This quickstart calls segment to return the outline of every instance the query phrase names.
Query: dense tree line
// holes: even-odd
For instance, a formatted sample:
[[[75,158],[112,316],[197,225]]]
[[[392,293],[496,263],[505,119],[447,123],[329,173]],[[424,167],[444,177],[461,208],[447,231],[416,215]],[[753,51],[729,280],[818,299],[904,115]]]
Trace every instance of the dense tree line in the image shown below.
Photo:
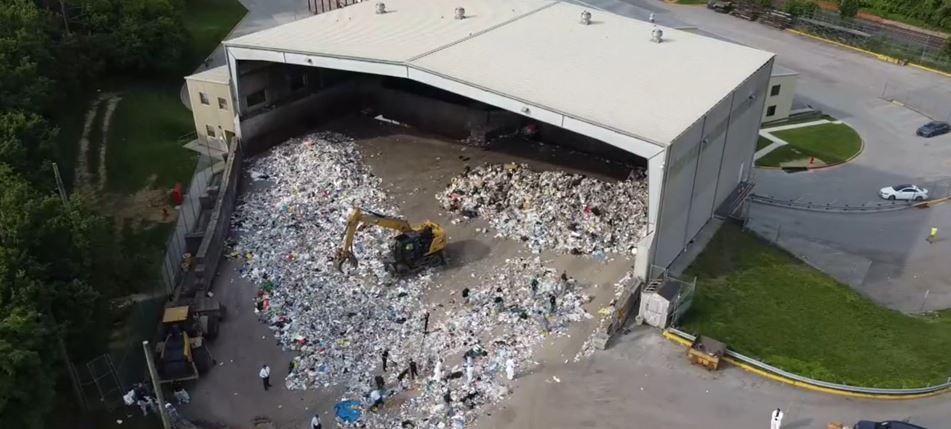
[[[56,382],[63,373],[55,338],[62,337],[74,358],[81,359],[101,350],[108,332],[109,300],[117,295],[122,281],[114,226],[93,209],[94,204],[77,194],[66,204],[57,196],[49,165],[52,142],[58,131],[50,116],[56,104],[69,102],[69,94],[90,86],[98,80],[131,72],[138,74],[161,73],[177,66],[183,55],[186,37],[181,24],[182,0],[0,0],[0,428],[42,429],[50,410]]]
[[[944,29],[946,31],[951,31],[951,0],[862,0],[862,6],[867,8],[872,11],[895,17],[905,17],[937,27]]]

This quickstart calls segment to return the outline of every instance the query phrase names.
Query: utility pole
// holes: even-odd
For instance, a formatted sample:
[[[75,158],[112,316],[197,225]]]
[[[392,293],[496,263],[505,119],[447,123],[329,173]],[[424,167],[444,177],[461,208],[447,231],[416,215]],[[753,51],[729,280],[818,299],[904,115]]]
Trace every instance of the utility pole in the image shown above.
[[[148,340],[144,340],[142,344],[149,373],[158,403],[158,410],[162,423],[164,429],[171,429],[169,418],[165,406],[165,402],[154,361],[154,357],[149,344],[150,344]]]
[[[55,181],[59,195],[65,208],[68,206],[68,198],[57,163],[53,161],[52,165]]]

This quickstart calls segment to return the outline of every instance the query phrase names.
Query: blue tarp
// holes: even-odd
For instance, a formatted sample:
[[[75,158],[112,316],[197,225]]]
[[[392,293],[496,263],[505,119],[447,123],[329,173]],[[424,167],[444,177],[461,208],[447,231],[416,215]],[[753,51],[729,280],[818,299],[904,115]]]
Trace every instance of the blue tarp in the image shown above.
[[[345,400],[338,403],[334,406],[336,418],[345,423],[353,423],[359,420],[362,414],[360,407],[360,402],[356,400]]]

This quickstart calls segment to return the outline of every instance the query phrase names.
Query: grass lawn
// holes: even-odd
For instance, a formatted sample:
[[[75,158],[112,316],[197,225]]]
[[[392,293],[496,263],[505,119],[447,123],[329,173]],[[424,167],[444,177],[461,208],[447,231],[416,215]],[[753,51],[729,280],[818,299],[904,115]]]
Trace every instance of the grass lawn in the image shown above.
[[[773,365],[811,378],[854,385],[881,387],[918,387],[945,382],[951,370],[951,313],[914,317],[880,307],[832,278],[806,265],[791,255],[728,222],[688,270],[688,275],[698,277],[697,293],[691,309],[682,323],[682,329],[692,333],[701,333],[723,341],[736,351],[762,360]]]
[[[772,144],[772,141],[764,137],[760,136],[759,136],[757,141],[756,150],[757,151],[758,151]]]
[[[122,91],[122,100],[115,111],[109,133],[109,146],[106,157],[107,175],[106,190],[131,194],[147,185],[151,177],[155,178],[154,187],[169,188],[177,182],[188,183],[194,170],[197,159],[195,152],[182,148],[182,137],[194,131],[191,113],[181,104],[177,85],[149,84],[127,84]]]
[[[776,149],[757,160],[756,165],[762,166],[779,167],[782,163],[800,159],[814,157],[828,165],[838,164],[847,161],[859,153],[862,148],[861,138],[852,128],[845,124],[836,124],[829,123],[805,127],[773,132],[773,135],[786,141],[789,145]]]

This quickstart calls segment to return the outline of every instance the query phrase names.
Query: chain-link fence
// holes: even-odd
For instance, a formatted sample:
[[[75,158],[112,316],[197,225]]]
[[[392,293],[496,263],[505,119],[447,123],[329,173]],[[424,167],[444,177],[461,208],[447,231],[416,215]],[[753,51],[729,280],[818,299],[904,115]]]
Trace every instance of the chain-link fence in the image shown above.
[[[208,148],[199,157],[192,178],[182,196],[182,203],[175,209],[177,217],[174,230],[166,242],[166,250],[160,266],[160,281],[151,283],[155,286],[135,296],[119,310],[123,313],[116,316],[123,324],[115,337],[121,342],[111,345],[109,365],[113,371],[118,387],[125,390],[132,384],[145,378],[146,369],[140,343],[144,340],[150,340],[169,297],[183,278],[183,273],[190,260],[189,254],[193,254],[198,248],[202,235],[200,231],[207,222],[208,212],[213,206],[214,200],[206,195],[220,181],[221,173],[224,168],[224,161],[213,155],[215,151]]]
[[[819,9],[811,15],[799,17],[793,21],[793,27],[798,30],[849,45],[854,46],[902,60],[942,70],[951,71],[951,58],[946,49],[947,39],[928,32],[918,31],[859,18],[842,18],[837,12]]]
[[[193,234],[200,222],[203,208],[211,208],[210,203],[204,196],[207,189],[218,181],[224,164],[222,160],[206,154],[201,154],[188,189],[183,196],[182,204],[177,209],[177,218],[175,230],[166,242],[166,250],[161,269],[162,282],[167,293],[171,293],[180,280],[183,273],[190,262],[189,255],[193,254],[197,249],[201,239],[200,234]],[[202,207],[203,201],[209,207]]]

